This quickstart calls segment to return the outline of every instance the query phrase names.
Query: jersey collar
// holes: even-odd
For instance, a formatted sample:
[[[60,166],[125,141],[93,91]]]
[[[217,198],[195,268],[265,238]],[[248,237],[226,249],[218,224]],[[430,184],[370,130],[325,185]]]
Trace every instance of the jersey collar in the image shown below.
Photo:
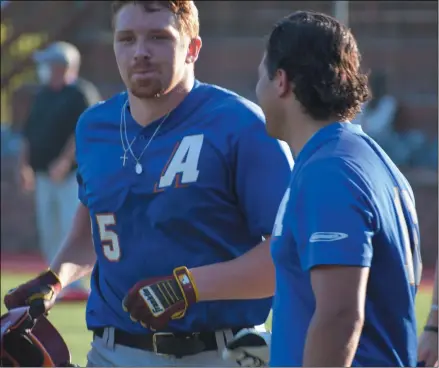
[[[188,95],[183,100],[169,115],[157,135],[159,135],[171,129],[183,121],[187,116],[199,103],[199,97],[203,94],[198,93],[202,84],[196,79],[192,88]],[[162,117],[152,122],[145,127],[140,126],[133,118],[128,107],[126,110],[126,120],[128,129],[133,130],[133,129],[146,135],[155,131],[158,126],[165,117]],[[123,105],[128,97],[127,93],[125,93],[122,104]]]
[[[342,132],[347,131],[357,134],[362,134],[363,132],[361,125],[357,124],[349,123],[345,123],[335,122],[324,127],[318,130],[307,142],[299,153],[296,159],[296,164],[302,161],[306,161],[321,145],[335,137],[339,136]]]

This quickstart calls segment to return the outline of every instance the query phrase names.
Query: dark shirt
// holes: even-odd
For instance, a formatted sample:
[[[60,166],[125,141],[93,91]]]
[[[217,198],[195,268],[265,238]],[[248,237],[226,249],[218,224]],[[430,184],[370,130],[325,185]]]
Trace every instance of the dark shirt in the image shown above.
[[[79,117],[89,106],[93,105],[101,100],[99,93],[93,84],[82,79],[78,79],[76,83],[64,87],[60,90],[54,90],[47,86],[43,86],[37,94],[33,102],[29,116],[25,124],[23,135],[28,142],[29,148],[29,164],[35,171],[42,172],[47,172],[51,163],[59,157],[69,140],[75,132],[76,124]],[[72,170],[76,169],[76,163],[72,163]]]

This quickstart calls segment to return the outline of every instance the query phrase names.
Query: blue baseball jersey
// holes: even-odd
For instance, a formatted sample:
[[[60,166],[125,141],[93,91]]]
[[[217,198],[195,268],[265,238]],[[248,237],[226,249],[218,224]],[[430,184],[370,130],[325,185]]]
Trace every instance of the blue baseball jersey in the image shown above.
[[[348,123],[335,123],[321,129],[310,139],[296,158],[290,184],[282,200],[275,223],[271,250],[276,270],[276,289],[273,306],[271,366],[302,366],[303,354],[307,332],[315,307],[315,300],[310,281],[310,271],[314,266],[327,265],[370,267],[365,308],[365,323],[352,366],[416,366],[417,341],[415,313],[415,296],[420,279],[422,266],[419,250],[419,231],[413,193],[409,183],[387,155],[374,141],[363,132],[361,126]]]
[[[292,157],[285,145],[266,134],[263,114],[258,106],[231,91],[196,81],[192,90],[179,106],[171,112],[150,144],[145,148],[162,119],[142,128],[131,116],[129,106],[126,110],[126,135],[121,110],[127,100],[127,93],[121,93],[87,110],[78,121],[76,134],[79,193],[80,200],[90,211],[94,244],[97,257],[91,280],[91,292],[86,311],[87,328],[110,326],[132,333],[149,333],[138,323],[133,323],[122,307],[122,301],[131,287],[141,280],[154,277],[171,275],[175,267],[182,266],[190,268],[231,260],[242,255],[260,243],[265,235],[271,235],[278,206],[288,185],[293,162]],[[261,324],[266,320],[272,303],[271,297],[262,300],[200,302],[190,307],[183,319],[171,321],[166,331],[202,331]],[[136,173],[136,159],[143,167],[142,173]],[[124,152],[121,140],[127,150],[127,159],[123,160]]]

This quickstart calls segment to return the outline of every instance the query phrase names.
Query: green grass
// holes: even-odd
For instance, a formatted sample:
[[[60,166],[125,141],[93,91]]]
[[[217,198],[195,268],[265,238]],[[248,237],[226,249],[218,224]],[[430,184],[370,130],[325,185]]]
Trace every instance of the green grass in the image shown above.
[[[89,349],[92,336],[86,329],[85,322],[85,303],[73,303],[71,304],[59,304],[51,312],[49,318],[51,321],[61,333],[70,349],[73,363],[79,364],[81,366],[85,366],[87,353]],[[431,298],[431,293],[426,291],[422,291],[418,294],[417,301],[417,306],[418,326],[419,332],[426,319],[430,304]],[[6,291],[19,284],[29,279],[32,275],[1,274],[1,300],[3,300],[3,296]],[[271,329],[271,315],[267,322],[267,327]],[[5,313],[5,309],[3,303],[1,303],[1,314]]]

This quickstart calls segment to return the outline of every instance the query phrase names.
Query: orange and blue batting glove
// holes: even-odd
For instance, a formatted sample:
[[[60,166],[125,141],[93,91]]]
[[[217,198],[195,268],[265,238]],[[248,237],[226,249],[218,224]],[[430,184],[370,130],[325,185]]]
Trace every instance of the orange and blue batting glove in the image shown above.
[[[198,293],[192,276],[189,270],[185,267],[179,267],[173,270],[173,274],[169,276],[152,278],[140,281],[131,288],[123,300],[122,305],[125,312],[129,313],[132,320],[139,323],[144,327],[153,330],[158,330],[162,329],[172,320],[183,318],[189,306],[198,301]]]

